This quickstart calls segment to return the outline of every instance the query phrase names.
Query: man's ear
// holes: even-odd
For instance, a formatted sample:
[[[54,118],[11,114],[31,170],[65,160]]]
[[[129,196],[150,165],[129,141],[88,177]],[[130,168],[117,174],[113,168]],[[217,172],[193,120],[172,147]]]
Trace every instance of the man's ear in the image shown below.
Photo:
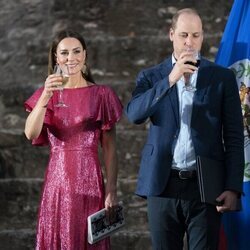
[[[173,28],[170,28],[169,33],[170,42],[171,41],[173,41],[173,36],[174,32]]]

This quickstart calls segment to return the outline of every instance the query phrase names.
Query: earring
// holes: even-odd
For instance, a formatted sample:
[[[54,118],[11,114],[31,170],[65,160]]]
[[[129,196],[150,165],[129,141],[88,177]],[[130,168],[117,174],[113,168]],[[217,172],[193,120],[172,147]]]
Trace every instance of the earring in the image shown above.
[[[86,64],[84,64],[81,70],[84,75],[86,74],[87,68]]]

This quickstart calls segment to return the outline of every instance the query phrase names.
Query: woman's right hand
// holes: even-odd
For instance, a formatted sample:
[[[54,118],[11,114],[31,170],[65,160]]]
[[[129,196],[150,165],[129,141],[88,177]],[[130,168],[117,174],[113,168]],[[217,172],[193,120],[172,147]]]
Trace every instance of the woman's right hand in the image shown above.
[[[55,74],[51,74],[53,75],[49,75],[46,80],[44,86],[44,93],[47,97],[51,98],[53,94],[53,91],[58,90],[58,85],[59,87],[62,83],[62,79],[63,80],[62,76],[59,76]]]

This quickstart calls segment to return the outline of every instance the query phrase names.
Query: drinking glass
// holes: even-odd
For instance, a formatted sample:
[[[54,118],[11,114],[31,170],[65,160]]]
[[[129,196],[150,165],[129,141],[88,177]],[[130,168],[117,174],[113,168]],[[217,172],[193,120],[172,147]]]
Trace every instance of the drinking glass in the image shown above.
[[[57,63],[54,67],[54,74],[59,75],[57,76],[62,76],[62,84],[58,85],[59,93],[58,103],[54,106],[59,107],[69,107],[64,103],[63,98],[63,91],[64,87],[66,84],[69,78],[68,66],[66,65],[62,66],[64,67],[62,69]]]
[[[200,55],[199,51],[192,49],[186,49],[185,51],[190,53],[192,57],[196,60],[196,63],[195,63],[191,61],[184,62],[186,63],[184,64],[189,64],[194,66],[199,67],[200,63]]]
[[[189,64],[194,66],[199,67],[200,63],[200,53],[196,50],[192,49],[189,49],[185,50],[185,51],[190,53],[192,57],[196,60],[196,63],[195,63],[191,61],[184,62],[186,63],[184,64]],[[190,73],[188,77],[183,77],[186,79],[185,83],[184,90],[191,92],[195,92],[196,91],[196,87],[192,85],[190,79],[191,79],[191,75]]]

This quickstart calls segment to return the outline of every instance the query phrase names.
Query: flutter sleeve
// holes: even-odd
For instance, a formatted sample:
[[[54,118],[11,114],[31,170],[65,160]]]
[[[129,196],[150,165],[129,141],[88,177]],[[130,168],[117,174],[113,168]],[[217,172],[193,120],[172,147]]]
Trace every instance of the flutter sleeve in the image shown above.
[[[123,109],[121,102],[115,92],[110,88],[106,86],[101,87],[100,100],[101,98],[99,105],[96,120],[101,122],[101,129],[104,130],[110,130],[121,117]]]
[[[50,124],[51,124],[51,120],[53,113],[50,102],[49,101],[45,116],[43,127],[41,132],[38,138],[32,140],[32,145],[39,146],[44,146],[48,145],[48,138],[47,129]],[[35,106],[42,93],[43,89],[43,87],[35,91],[33,95],[26,100],[24,104],[25,109],[27,112],[31,112]]]

